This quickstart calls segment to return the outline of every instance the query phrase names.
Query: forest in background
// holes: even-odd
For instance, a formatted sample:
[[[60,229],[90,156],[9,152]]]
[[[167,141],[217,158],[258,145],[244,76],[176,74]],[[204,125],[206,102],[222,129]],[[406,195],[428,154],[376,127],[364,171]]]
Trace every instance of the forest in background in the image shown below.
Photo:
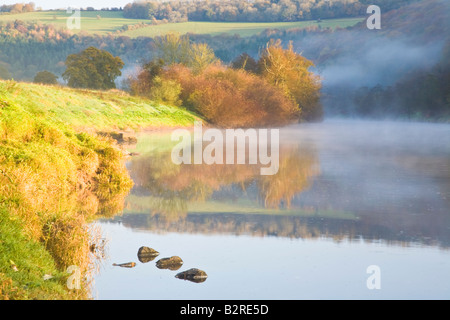
[[[365,21],[351,28],[333,30],[317,27],[283,30],[267,30],[257,35],[246,37],[226,35],[206,35],[190,34],[190,40],[195,43],[206,43],[223,63],[230,63],[244,52],[256,59],[266,44],[272,39],[280,39],[285,45],[292,41],[294,50],[313,62],[316,67],[315,72],[322,77],[322,101],[327,116],[391,117],[436,120],[448,120],[450,113],[448,49],[449,35],[449,3],[444,0],[400,1],[379,2],[382,12],[382,30],[368,30]],[[118,80],[118,86],[130,75],[136,75],[144,63],[153,60],[156,56],[153,38],[141,37],[133,39],[125,36],[110,34],[104,36],[81,33],[75,34],[66,29],[59,29],[51,25],[17,20],[0,25],[0,78],[11,78],[31,81],[38,71],[47,70],[59,76],[64,72],[66,56],[92,46],[105,50],[116,56],[120,56],[125,63],[122,78]],[[316,4],[321,1],[309,1]],[[201,1],[195,5],[205,4]]]
[[[265,0],[246,1],[242,0],[234,0],[222,1],[218,0],[206,1],[182,1],[172,0],[163,2],[155,1],[139,1],[127,4],[123,9],[124,16],[128,18],[156,20],[164,20],[170,22],[201,21],[251,22],[263,22],[296,21],[341,18],[364,16],[368,5],[378,5],[388,11],[418,0],[398,0],[394,1],[384,0]]]

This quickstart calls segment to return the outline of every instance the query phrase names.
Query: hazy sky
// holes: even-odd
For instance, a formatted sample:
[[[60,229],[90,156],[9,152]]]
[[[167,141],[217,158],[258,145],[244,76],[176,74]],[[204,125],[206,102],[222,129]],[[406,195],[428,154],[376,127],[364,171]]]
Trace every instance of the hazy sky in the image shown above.
[[[25,3],[34,2],[36,7],[41,7],[45,10],[49,9],[64,8],[72,7],[76,8],[81,7],[93,7],[97,9],[100,9],[104,7],[124,7],[128,3],[133,2],[133,0],[0,0],[0,5],[7,4],[21,3]]]

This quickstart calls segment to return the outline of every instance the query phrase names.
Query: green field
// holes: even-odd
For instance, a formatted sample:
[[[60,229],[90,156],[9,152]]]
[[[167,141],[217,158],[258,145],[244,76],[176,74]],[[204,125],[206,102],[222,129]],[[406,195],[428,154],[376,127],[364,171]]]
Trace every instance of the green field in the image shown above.
[[[149,20],[139,19],[130,19],[124,18],[122,12],[112,11],[80,11],[81,21],[81,29],[72,29],[73,32],[78,32],[82,31],[93,34],[98,34],[102,35],[117,31],[122,28],[123,25],[134,25],[142,22],[149,23]],[[3,22],[19,20],[31,22],[33,21],[45,24],[52,24],[58,27],[67,27],[67,19],[74,13],[68,13],[65,11],[59,10],[57,11],[46,11],[15,14],[6,14],[0,15],[0,23]]]
[[[177,32],[181,34],[189,33],[218,35],[219,34],[237,34],[244,38],[261,32],[267,29],[282,29],[303,28],[311,26],[320,26],[323,28],[349,27],[354,25],[363,20],[363,18],[348,18],[346,19],[336,19],[324,20],[319,23],[315,21],[285,22],[263,23],[227,22],[198,22],[170,23],[154,25],[118,33],[120,35],[129,36],[130,38],[143,37],[152,37],[162,35],[168,32]],[[121,30],[124,25],[135,25],[141,23],[149,24],[151,20],[137,19],[130,19],[124,18],[122,12],[112,11],[81,11],[81,29],[71,29],[76,33],[82,31],[87,33],[103,35]],[[65,11],[60,10],[58,11],[46,11],[16,14],[6,14],[0,15],[0,23],[5,22],[19,20],[40,22],[44,24],[52,24],[58,27],[67,27],[67,20],[72,14]]]
[[[231,22],[196,22],[172,23],[150,26],[133,30],[127,31],[121,34],[131,38],[142,37],[140,36],[149,37],[159,36],[170,32],[176,32],[182,34],[186,33],[205,34],[217,35],[218,34],[237,34],[242,37],[252,36],[261,32],[267,29],[286,29],[303,28],[311,26],[320,26],[323,28],[349,27],[354,25],[363,20],[362,18],[350,18],[346,19],[340,19],[324,20],[320,23],[313,21],[287,22],[259,23]]]

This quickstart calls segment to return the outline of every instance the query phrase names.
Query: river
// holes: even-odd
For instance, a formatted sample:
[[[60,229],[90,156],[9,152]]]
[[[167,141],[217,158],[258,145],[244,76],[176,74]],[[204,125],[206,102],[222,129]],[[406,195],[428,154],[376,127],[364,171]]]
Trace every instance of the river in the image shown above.
[[[290,126],[280,130],[280,153],[278,174],[271,176],[261,176],[255,165],[175,165],[169,156],[174,143],[170,141],[170,133],[141,134],[134,151],[140,154],[131,158],[127,165],[135,184],[125,203],[124,211],[113,218],[95,221],[106,240],[105,255],[94,278],[92,293],[93,299],[288,299],[449,299],[450,293],[450,125],[383,121],[328,120],[322,123]],[[208,276],[205,281],[198,283],[176,278],[177,273],[192,268],[204,270]],[[184,263],[178,270],[158,269],[155,261],[170,256],[180,256]],[[151,247],[161,253],[153,261],[139,262],[137,252],[141,246]],[[112,263],[136,262],[135,268],[120,268]]]

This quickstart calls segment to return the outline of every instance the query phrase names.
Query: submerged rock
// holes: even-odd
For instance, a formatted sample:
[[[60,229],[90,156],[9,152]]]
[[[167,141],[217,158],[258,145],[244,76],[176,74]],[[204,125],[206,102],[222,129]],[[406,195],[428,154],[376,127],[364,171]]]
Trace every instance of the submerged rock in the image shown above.
[[[179,257],[177,256],[173,256],[169,258],[163,258],[159,260],[156,262],[156,266],[160,269],[178,270],[183,264],[183,260]]]
[[[152,248],[151,248],[144,246],[142,246],[138,251],[138,258],[140,262],[145,263],[146,263],[155,259],[159,254],[160,253]]]
[[[189,280],[189,281],[198,283],[203,282],[206,280],[207,276],[206,272],[202,270],[196,268],[192,268],[188,270],[177,274],[175,277],[179,279],[185,280]]]
[[[128,268],[132,268],[136,266],[136,263],[134,262],[127,262],[129,263],[125,263],[119,264],[113,263],[113,266],[118,266]]]

